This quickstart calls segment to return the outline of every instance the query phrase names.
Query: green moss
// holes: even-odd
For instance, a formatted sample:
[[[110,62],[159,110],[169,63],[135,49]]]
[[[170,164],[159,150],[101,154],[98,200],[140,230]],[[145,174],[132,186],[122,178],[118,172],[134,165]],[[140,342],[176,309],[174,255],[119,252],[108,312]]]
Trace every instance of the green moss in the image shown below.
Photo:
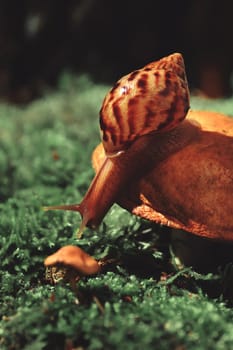
[[[97,231],[86,230],[81,240],[77,240],[76,231],[80,223],[79,215],[68,212],[43,212],[40,208],[44,205],[79,202],[84,194],[93,175],[90,158],[92,150],[99,141],[98,128],[98,112],[103,98],[108,87],[95,85],[86,77],[74,78],[65,73],[60,81],[60,87],[56,93],[48,92],[44,98],[25,107],[19,108],[2,104],[0,108],[0,173],[1,177],[0,196],[1,265],[0,272],[0,348],[15,350],[69,349],[73,348],[98,349],[199,349],[231,349],[233,345],[232,322],[232,284],[233,268],[230,264],[215,274],[201,275],[188,268],[178,271],[171,262],[167,230],[151,223],[143,221],[114,205]],[[82,298],[79,300],[68,284],[62,283],[52,286],[46,282],[43,261],[45,257],[60,247],[68,244],[77,244],[97,258],[108,256],[116,261],[101,275],[90,278],[83,278],[77,286]],[[228,114],[232,113],[232,99],[213,102],[194,98],[193,107],[217,110]]]

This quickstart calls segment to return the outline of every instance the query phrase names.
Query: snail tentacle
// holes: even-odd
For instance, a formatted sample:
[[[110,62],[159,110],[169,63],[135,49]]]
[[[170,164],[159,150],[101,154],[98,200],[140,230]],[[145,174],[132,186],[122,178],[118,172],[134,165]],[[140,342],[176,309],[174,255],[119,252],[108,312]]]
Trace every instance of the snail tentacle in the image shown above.
[[[106,186],[106,181],[111,181],[115,172],[113,162],[106,158],[100,170],[96,175],[93,180],[85,196],[80,204],[57,205],[44,207],[42,208],[46,211],[51,210],[62,210],[75,211],[80,213],[82,218],[82,222],[79,231],[80,235],[86,226],[93,228],[96,228],[100,223],[112,204],[114,200],[112,197],[114,197],[114,191],[112,190],[112,186]]]

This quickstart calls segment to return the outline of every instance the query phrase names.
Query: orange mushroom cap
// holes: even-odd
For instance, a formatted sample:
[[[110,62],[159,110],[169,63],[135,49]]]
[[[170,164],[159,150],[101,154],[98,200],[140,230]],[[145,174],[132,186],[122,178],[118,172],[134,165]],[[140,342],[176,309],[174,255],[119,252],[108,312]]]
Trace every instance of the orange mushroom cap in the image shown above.
[[[56,252],[45,259],[44,264],[47,267],[56,265],[60,264],[61,265],[70,267],[76,270],[79,274],[84,275],[90,275],[98,273],[100,270],[100,266],[98,262],[92,257],[85,252],[80,248],[76,246],[69,245],[61,248]]]

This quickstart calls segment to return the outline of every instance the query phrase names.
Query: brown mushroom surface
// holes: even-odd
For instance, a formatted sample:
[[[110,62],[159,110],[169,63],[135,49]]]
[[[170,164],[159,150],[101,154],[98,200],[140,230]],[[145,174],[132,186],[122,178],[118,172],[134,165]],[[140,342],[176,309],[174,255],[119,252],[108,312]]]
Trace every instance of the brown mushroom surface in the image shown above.
[[[220,113],[190,110],[184,121],[173,130],[163,133],[154,138],[149,150],[153,160],[148,168],[138,176],[131,177],[119,194],[117,203],[131,212],[143,218],[171,227],[185,230],[200,236],[223,240],[233,241],[233,208],[232,204],[233,192],[233,119]],[[93,153],[93,165],[96,172],[101,167],[106,156],[101,143]]]
[[[73,268],[80,275],[90,275],[98,273],[100,270],[100,266],[96,260],[86,253],[80,248],[76,246],[69,245],[61,248],[56,252],[45,259],[44,263],[46,267],[60,265]]]

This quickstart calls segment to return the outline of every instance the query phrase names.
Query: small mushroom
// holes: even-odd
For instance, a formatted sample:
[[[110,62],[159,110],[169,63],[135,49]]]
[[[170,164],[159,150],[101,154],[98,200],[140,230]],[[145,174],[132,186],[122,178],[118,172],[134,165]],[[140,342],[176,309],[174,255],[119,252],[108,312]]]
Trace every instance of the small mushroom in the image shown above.
[[[72,270],[78,276],[84,276],[96,274],[100,271],[101,266],[96,260],[86,253],[80,248],[76,246],[69,245],[61,248],[56,252],[45,259],[44,264],[47,267],[61,266],[63,268],[67,269],[67,271]]]

